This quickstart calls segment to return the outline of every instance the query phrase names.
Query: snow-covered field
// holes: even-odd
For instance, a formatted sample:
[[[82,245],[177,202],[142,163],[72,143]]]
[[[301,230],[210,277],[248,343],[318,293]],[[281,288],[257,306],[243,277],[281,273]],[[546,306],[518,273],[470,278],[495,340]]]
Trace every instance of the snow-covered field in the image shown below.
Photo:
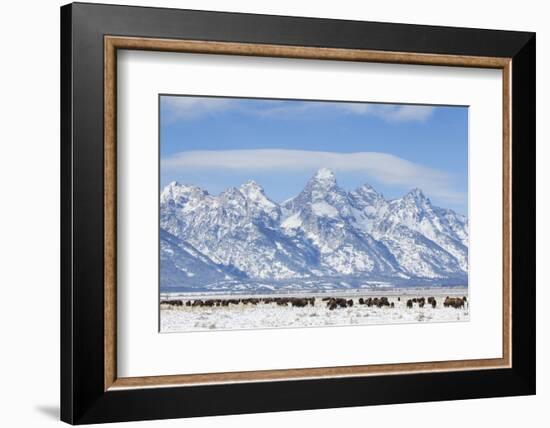
[[[175,306],[162,304],[160,310],[160,332],[176,332],[218,330],[276,328],[309,327],[351,325],[465,321],[469,321],[469,302],[461,309],[442,306],[446,296],[468,296],[468,289],[454,288],[450,289],[438,288],[436,289],[402,289],[365,291],[365,290],[320,294],[294,294],[290,297],[316,297],[314,306],[308,305],[304,307],[280,306],[275,303],[243,304],[225,306],[201,307],[184,306],[187,300],[203,299],[230,298],[226,295],[185,295],[181,293],[163,293],[160,300],[180,299],[185,303],[181,306]],[[325,302],[321,301],[322,297],[340,297],[353,300],[354,306],[330,310]],[[386,296],[394,308],[359,305],[359,298],[378,297]],[[415,303],[412,308],[407,308],[407,300],[416,297],[435,297],[437,304],[435,308],[428,304],[421,308]],[[241,299],[248,297],[273,297],[274,295],[261,296],[257,295],[245,296],[234,296]]]

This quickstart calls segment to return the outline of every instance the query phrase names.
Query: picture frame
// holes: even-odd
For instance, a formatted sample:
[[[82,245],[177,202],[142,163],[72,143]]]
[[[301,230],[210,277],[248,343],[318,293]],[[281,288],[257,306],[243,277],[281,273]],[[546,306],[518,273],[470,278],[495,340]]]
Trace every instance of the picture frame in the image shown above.
[[[77,424],[355,406],[535,394],[535,33],[260,15],[74,3],[61,7],[61,420]],[[503,259],[502,358],[493,359],[415,362],[395,364],[297,368],[162,376],[122,377],[117,376],[117,197],[117,55],[118,50],[131,50],[397,64],[502,69],[503,181],[503,252],[497,256]]]

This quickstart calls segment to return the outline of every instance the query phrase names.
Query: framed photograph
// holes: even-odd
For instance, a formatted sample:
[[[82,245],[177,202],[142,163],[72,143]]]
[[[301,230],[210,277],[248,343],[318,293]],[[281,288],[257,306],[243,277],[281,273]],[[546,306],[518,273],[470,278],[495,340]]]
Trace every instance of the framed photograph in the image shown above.
[[[535,394],[535,37],[533,33],[75,3],[61,8],[61,153],[62,159],[61,420],[75,424]]]
[[[160,332],[309,327],[453,321],[469,321],[468,274],[468,107],[378,103],[211,97],[161,94],[159,100],[160,154],[160,303]],[[364,180],[374,180],[383,194]],[[436,203],[452,205],[454,209],[436,207]],[[410,161],[413,151],[421,162]]]

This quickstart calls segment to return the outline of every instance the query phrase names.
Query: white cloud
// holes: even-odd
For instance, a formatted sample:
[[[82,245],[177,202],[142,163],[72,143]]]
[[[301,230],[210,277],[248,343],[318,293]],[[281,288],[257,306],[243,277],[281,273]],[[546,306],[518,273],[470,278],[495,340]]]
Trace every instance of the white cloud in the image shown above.
[[[368,104],[366,105],[360,104],[352,105],[347,105],[360,111],[361,107],[370,107],[370,109],[362,114],[370,114],[380,118],[389,122],[408,122],[412,121],[423,122],[427,120],[434,112],[434,107],[429,106],[411,105],[396,105],[374,104]]]
[[[296,102],[294,103],[283,103],[273,107],[260,110],[258,110],[258,114],[265,116],[278,116],[297,117],[304,114],[316,111],[321,112],[331,112],[335,114],[344,114],[360,116],[370,116],[379,118],[387,122],[425,122],[433,113],[435,108],[430,106],[412,105],[379,104],[367,103],[321,102]]]
[[[423,122],[430,118],[436,108],[430,106],[341,102],[295,101],[257,100],[252,104],[248,103],[244,100],[225,98],[191,97],[168,96],[162,99],[165,114],[168,121],[181,120],[190,120],[221,112],[238,111],[246,115],[282,118],[299,118],[312,113],[366,116],[376,117],[387,122]]]
[[[375,152],[339,153],[331,152],[276,149],[256,149],[254,150],[197,151],[180,152],[162,160],[162,168],[169,170],[187,169],[232,170],[242,172],[307,172],[326,167],[332,169],[335,173],[342,172],[360,172],[373,179],[383,184],[408,188],[418,187],[424,190],[427,194],[452,203],[462,203],[465,199],[465,195],[452,189],[452,177],[446,172],[420,165],[390,154]]]
[[[229,99],[221,98],[193,97],[181,96],[170,96],[162,98],[163,112],[166,116],[162,118],[170,122],[181,120],[187,120],[196,119],[207,115],[225,111],[234,107],[232,104],[236,104],[233,100]]]

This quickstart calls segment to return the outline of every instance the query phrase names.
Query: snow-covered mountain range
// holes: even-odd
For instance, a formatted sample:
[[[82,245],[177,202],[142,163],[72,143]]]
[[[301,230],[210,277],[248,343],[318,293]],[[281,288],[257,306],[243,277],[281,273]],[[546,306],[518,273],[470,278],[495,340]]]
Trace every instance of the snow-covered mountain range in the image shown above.
[[[467,284],[468,258],[468,218],[449,210],[434,206],[420,189],[413,189],[400,199],[388,200],[367,184],[349,193],[339,186],[332,171],[324,168],[316,173],[297,196],[280,204],[269,199],[260,185],[251,180],[238,188],[230,187],[216,197],[196,186],[172,182],[162,190],[160,198],[160,227],[161,289],[206,290],[248,290],[288,288],[299,289],[364,287],[374,283],[399,284],[415,283],[436,284]]]

